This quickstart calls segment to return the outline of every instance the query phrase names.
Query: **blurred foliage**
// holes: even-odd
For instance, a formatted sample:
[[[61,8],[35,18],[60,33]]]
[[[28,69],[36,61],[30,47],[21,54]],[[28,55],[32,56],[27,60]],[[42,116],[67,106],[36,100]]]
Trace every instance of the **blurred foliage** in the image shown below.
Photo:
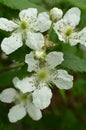
[[[64,52],[64,59],[65,59],[61,66],[63,68],[68,70],[74,77],[74,85],[72,89],[70,90],[64,91],[60,91],[60,90],[56,88],[52,89],[53,93],[53,96],[51,104],[46,110],[43,110],[43,118],[39,121],[36,122],[27,116],[21,121],[17,123],[12,124],[8,121],[7,114],[9,110],[10,106],[6,104],[0,103],[0,130],[74,130],[76,129],[81,130],[85,130],[86,128],[86,49],[79,45],[78,46],[70,47],[70,45],[61,43],[59,44],[58,38],[57,38],[55,33],[53,32],[51,39],[60,45],[52,49],[57,50]],[[60,8],[64,11],[64,13],[70,8],[74,6],[76,6],[80,8],[82,13],[81,18],[80,24],[77,29],[82,29],[86,24],[86,0],[76,0],[78,1],[72,0],[21,0],[0,0],[0,17],[5,17],[9,19],[15,18],[18,17],[18,14],[20,10],[30,7],[35,7],[40,11],[38,12],[49,10],[54,6]],[[1,50],[0,53],[0,85],[1,91],[5,88],[6,88],[12,85],[12,79],[14,76],[18,76],[21,78],[28,74],[26,71],[27,66],[22,64],[21,64],[24,59],[26,53],[29,53],[30,50],[26,47],[23,47],[18,50],[12,54],[8,57],[3,58],[3,54]],[[8,33],[5,32],[0,30],[0,43],[4,37],[8,36]],[[14,61],[19,62],[21,65],[22,69],[13,67],[11,66]]]
[[[38,6],[35,4],[27,0],[18,0],[20,1],[16,0],[15,1],[11,0],[1,0],[0,3],[7,6],[8,7],[13,8],[11,9],[16,9],[20,10],[30,7],[28,8],[35,7],[33,8],[38,8],[38,10],[43,11],[45,10],[41,7],[39,6]]]

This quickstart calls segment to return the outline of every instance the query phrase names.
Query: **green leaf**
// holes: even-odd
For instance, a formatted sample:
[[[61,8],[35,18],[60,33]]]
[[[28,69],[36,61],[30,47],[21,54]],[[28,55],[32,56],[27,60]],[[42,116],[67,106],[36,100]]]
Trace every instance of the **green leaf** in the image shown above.
[[[86,10],[86,0],[66,0],[74,6],[76,6],[84,10]]]
[[[20,48],[11,54],[9,55],[9,59],[12,60],[20,62],[24,62],[25,60],[25,55],[30,53],[30,49],[28,47],[24,46]]]
[[[62,125],[64,129],[62,130],[73,130],[75,125],[77,122],[78,121],[74,112],[70,109],[66,109],[65,112],[62,113],[62,121],[63,121]],[[69,121],[71,123],[66,123]],[[78,128],[78,130],[79,130],[79,129]]]
[[[61,89],[59,89],[59,91],[62,97],[65,102],[67,101],[67,99],[66,95],[65,90]]]
[[[79,75],[78,79],[74,82],[74,87],[72,88],[72,92],[74,96],[75,98],[75,96],[78,97],[79,95],[83,95],[86,99],[86,89],[85,91],[86,87],[86,77],[85,79],[82,75],[80,79],[79,77],[81,76]]]
[[[64,61],[63,61],[61,66],[65,68],[67,68],[76,72],[86,72],[86,61],[85,60],[78,57],[73,54],[69,53],[65,53],[64,56]]]
[[[3,124],[0,125],[0,129],[3,130],[16,130],[16,128],[9,124],[6,124],[6,122],[4,126],[4,122]]]
[[[12,67],[12,69],[8,71],[8,70],[5,72],[1,72],[0,75],[0,85],[1,87],[11,85],[12,83],[13,78],[16,76],[17,76],[21,79],[24,77],[28,76],[31,74],[27,72],[27,65],[23,65],[20,69],[20,67],[16,68],[13,69]]]
[[[0,85],[1,87],[10,85],[12,82],[13,77],[16,76],[17,72],[18,71],[15,71],[11,70],[13,71],[8,71],[0,74]]]
[[[33,3],[28,0],[0,0],[0,3],[7,6],[8,7],[12,8],[13,9],[23,10],[22,9],[33,7],[31,8],[36,8],[40,11],[45,11],[45,9]]]

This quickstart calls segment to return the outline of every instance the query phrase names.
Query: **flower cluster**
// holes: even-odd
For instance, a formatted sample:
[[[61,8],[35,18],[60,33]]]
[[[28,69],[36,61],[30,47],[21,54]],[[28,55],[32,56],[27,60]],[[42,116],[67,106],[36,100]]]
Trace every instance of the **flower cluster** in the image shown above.
[[[23,118],[26,114],[27,113],[34,120],[38,120],[42,117],[42,113],[41,111],[50,105],[51,99],[53,94],[52,93],[52,87],[55,86],[60,89],[67,89],[65,90],[72,88],[73,84],[73,76],[69,74],[66,70],[62,69],[60,69],[60,65],[64,60],[64,55],[62,52],[52,51],[47,51],[49,46],[50,47],[54,46],[54,44],[49,38],[49,33],[51,29],[51,28],[55,31],[57,35],[59,40],[65,42],[63,43],[68,43],[71,45],[75,45],[79,43],[84,45],[85,47],[86,45],[86,38],[85,36],[86,32],[86,28],[85,28],[78,32],[74,28],[79,24],[80,18],[80,10],[76,7],[70,8],[64,16],[62,10],[55,7],[55,8],[51,9],[50,12],[46,12],[38,13],[37,9],[35,8],[31,8],[23,10],[19,13],[19,19],[17,20],[12,21],[5,18],[0,18],[0,29],[10,32],[12,34],[8,37],[3,39],[2,43],[1,44],[1,48],[4,53],[8,55],[14,52],[25,44],[29,49],[30,47],[30,53],[25,55],[25,59],[24,63],[27,64],[27,70],[29,74],[30,72],[29,76],[23,77],[23,79],[19,79],[19,77],[17,76],[13,78],[13,84],[15,88],[8,88],[2,91],[0,95],[0,99],[2,102],[9,103],[13,102],[14,106],[9,110],[8,117],[10,121],[11,122],[15,122]]]

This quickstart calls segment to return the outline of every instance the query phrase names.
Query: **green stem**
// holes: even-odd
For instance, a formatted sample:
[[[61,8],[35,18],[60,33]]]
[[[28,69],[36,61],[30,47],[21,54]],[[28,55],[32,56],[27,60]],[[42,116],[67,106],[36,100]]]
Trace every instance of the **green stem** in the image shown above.
[[[53,23],[52,21],[50,29],[48,33],[49,39],[50,39],[53,27]]]

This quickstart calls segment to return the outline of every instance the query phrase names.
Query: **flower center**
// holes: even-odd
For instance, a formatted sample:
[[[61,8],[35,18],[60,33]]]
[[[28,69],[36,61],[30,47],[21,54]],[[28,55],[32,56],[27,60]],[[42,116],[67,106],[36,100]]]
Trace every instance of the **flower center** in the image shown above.
[[[38,71],[37,76],[38,76],[38,80],[42,81],[45,80],[43,81],[49,80],[50,74],[49,75],[49,70],[46,68],[42,68],[42,69]]]
[[[26,100],[27,98],[27,94],[21,94],[20,97],[22,101]]]
[[[26,21],[21,21],[20,27],[22,28],[20,29],[27,29],[28,27],[28,25]]]
[[[66,36],[70,36],[71,35],[73,31],[71,27],[67,28],[65,32]]]

